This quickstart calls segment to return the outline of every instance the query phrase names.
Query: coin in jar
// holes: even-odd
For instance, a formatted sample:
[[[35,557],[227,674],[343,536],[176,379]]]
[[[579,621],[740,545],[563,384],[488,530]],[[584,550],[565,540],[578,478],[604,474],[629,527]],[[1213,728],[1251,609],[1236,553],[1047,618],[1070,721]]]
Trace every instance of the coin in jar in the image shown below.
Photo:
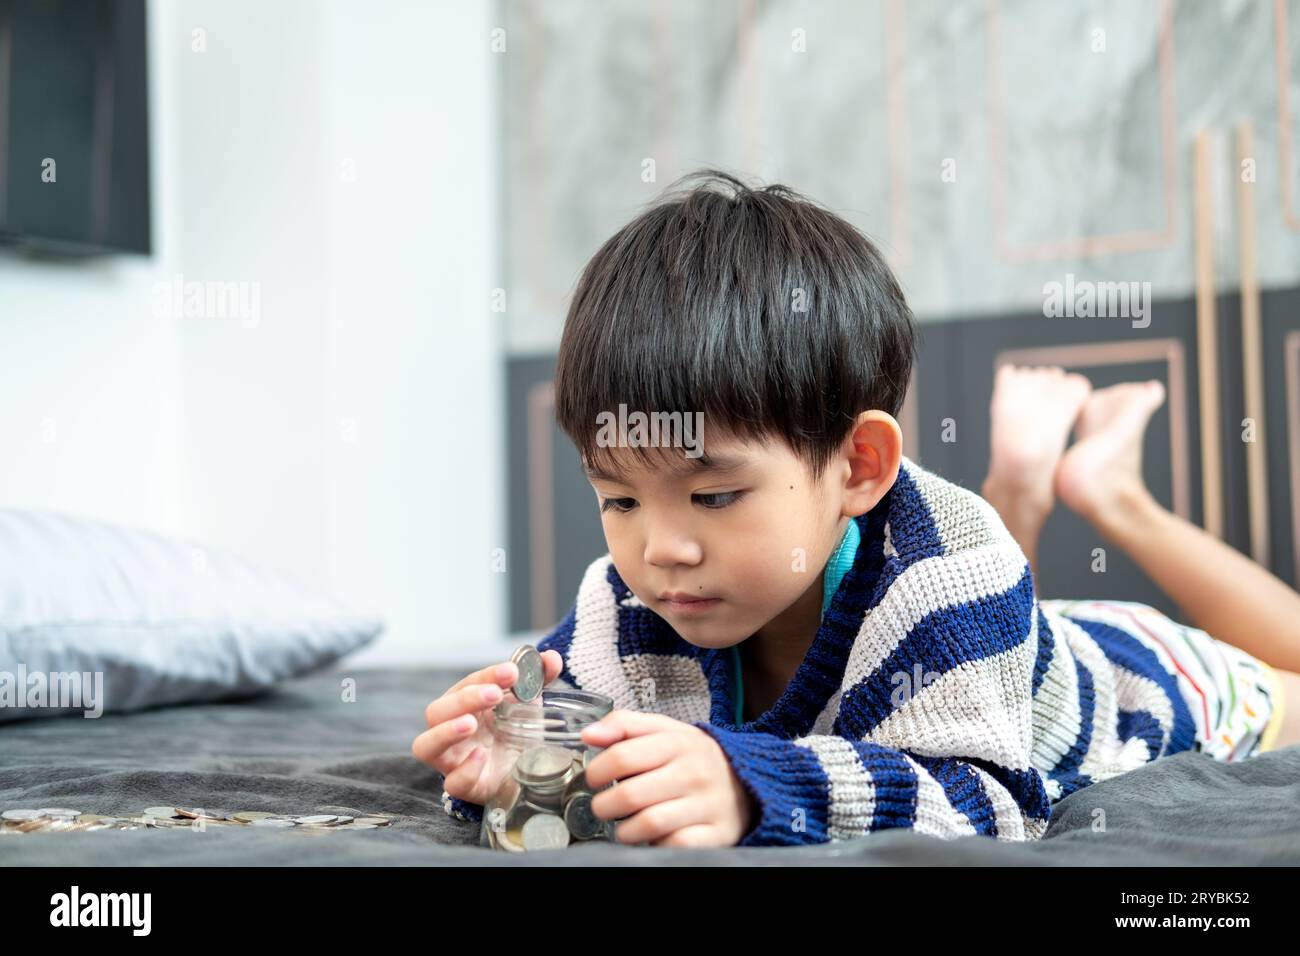
[[[552,814],[538,813],[528,819],[521,828],[522,844],[527,851],[564,848],[570,843],[570,833],[563,819]]]
[[[519,803],[508,810],[504,827],[500,829],[493,828],[488,832],[495,848],[511,852],[521,853],[526,851],[522,835],[524,825],[539,811],[525,803]]]
[[[532,701],[541,692],[544,681],[544,666],[540,655],[533,645],[523,645],[512,654],[511,661],[517,665],[519,675],[512,689],[520,702]]]
[[[519,756],[512,771],[515,778],[526,786],[554,786],[562,780],[566,782],[569,775],[574,772],[574,763],[571,751],[563,747],[543,744],[527,749]]]
[[[572,795],[564,804],[564,820],[574,838],[586,840],[595,838],[605,829],[606,821],[595,815],[592,806],[593,795],[588,792],[580,792]]]
[[[573,836],[580,839],[591,839],[597,836],[605,826],[605,821],[594,814],[592,803],[594,793],[587,781],[584,770],[576,775],[565,788],[563,800],[563,816]]]

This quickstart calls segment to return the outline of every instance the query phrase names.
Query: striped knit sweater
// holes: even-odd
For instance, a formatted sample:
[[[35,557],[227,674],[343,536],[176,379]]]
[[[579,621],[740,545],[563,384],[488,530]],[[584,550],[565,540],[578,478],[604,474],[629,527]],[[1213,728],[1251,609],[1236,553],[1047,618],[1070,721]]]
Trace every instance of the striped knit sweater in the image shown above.
[[[612,696],[615,707],[658,712],[701,728],[715,739],[761,810],[738,846],[789,845],[844,840],[886,828],[910,828],[945,840],[973,834],[1013,841],[1040,839],[1049,825],[1052,803],[1081,788],[1195,745],[1195,725],[1174,677],[1134,635],[1109,624],[1069,618],[1039,605],[1026,557],[987,501],[903,458],[897,481],[872,511],[855,519],[861,543],[829,600],[810,648],[782,697],[755,721],[740,722],[735,648],[703,649],[688,643],[629,591],[607,554],[589,564],[570,612],[537,647],[558,650],[566,663],[556,683]],[[460,819],[480,820],[483,807],[443,794],[444,809]]]

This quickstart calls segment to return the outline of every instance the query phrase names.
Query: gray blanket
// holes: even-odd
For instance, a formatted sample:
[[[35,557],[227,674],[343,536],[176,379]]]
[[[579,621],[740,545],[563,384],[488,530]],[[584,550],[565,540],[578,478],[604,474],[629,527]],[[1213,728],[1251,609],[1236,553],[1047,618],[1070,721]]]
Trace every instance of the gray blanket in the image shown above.
[[[1300,745],[1227,766],[1199,753],[1182,753],[1077,792],[1054,806],[1053,823],[1043,841],[1010,845],[979,836],[946,842],[907,831],[887,831],[844,842],[804,847],[685,849],[582,843],[565,850],[519,855],[479,848],[477,826],[446,817],[439,800],[442,775],[414,760],[409,744],[424,728],[423,707],[467,671],[358,671],[345,668],[287,682],[273,693],[245,701],[166,708],[137,714],[35,719],[0,725],[0,809],[66,807],[107,815],[135,813],[159,805],[306,814],[325,806],[342,806],[393,817],[391,828],[321,835],[261,828],[153,829],[0,835],[0,863],[8,865],[584,865],[770,865],[793,864],[908,865],[1203,865],[1300,864]],[[343,700],[344,677],[356,680],[356,701]]]

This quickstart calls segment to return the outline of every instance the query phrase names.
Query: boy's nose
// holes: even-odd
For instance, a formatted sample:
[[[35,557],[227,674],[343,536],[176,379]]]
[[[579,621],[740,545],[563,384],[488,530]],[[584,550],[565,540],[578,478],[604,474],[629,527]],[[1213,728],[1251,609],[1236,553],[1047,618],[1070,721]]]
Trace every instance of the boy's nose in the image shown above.
[[[676,565],[697,565],[702,557],[702,548],[694,536],[682,530],[665,527],[647,530],[644,552],[644,561],[649,565],[660,567],[670,567]]]

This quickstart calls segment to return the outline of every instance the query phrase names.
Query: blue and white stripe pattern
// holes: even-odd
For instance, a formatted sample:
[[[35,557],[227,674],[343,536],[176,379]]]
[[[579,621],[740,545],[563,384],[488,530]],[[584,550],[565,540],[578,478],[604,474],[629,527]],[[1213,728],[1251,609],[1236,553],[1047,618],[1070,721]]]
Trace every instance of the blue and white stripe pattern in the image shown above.
[[[1038,606],[1027,559],[990,504],[903,457],[896,484],[870,513],[857,517],[861,543],[795,676],[780,699],[757,719],[737,726],[731,650],[691,646],[631,593],[606,554],[589,565],[570,613],[537,647],[557,650],[566,662],[558,682],[609,695],[617,707],[658,712],[702,728],[716,740],[762,810],[739,846],[788,845],[844,840],[887,828],[909,828],[947,840],[973,834],[1014,841],[1039,839],[1051,820],[1051,803],[1086,785],[1193,746],[1195,726],[1174,678],[1142,643],[1117,627],[1072,619]],[[445,796],[446,811],[463,819],[481,820],[481,806]]]

